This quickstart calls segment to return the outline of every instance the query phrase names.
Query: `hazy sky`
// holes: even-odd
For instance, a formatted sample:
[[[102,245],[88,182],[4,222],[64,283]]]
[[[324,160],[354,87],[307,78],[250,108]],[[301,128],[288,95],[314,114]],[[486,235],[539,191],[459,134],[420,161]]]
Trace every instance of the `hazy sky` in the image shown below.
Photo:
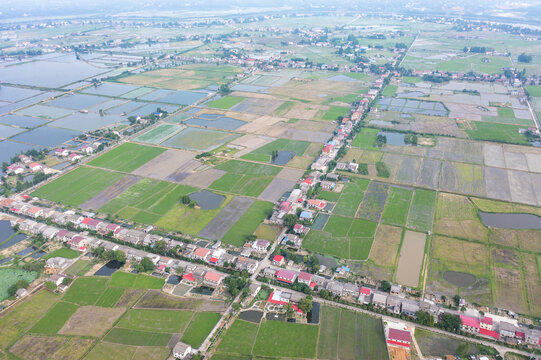
[[[388,13],[392,10],[397,13],[459,14],[481,16],[498,14],[507,18],[527,17],[533,20],[541,17],[541,0],[524,0],[520,1],[504,0],[356,0],[200,0],[181,1],[177,0],[29,0],[0,0],[0,13],[1,18],[39,17],[79,15],[92,13],[111,14],[126,12],[173,11],[177,12],[190,11],[213,11],[261,7],[265,8],[275,8],[287,6],[294,10],[330,10],[375,11]]]

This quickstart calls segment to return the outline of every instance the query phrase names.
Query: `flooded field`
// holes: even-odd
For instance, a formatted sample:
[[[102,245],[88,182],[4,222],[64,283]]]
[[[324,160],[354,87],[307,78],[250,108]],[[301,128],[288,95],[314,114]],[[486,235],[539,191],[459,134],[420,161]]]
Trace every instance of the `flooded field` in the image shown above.
[[[426,234],[407,230],[404,236],[403,244],[401,248],[397,271],[397,281],[405,286],[417,287],[419,283],[419,279],[424,257],[424,251],[426,239]]]
[[[203,190],[189,195],[190,199],[196,202],[201,209],[206,210],[211,210],[218,209],[225,199],[225,196],[219,195],[207,190]]]
[[[474,284],[477,278],[473,275],[468,273],[452,271],[445,271],[443,275],[444,279],[457,287],[468,287]]]
[[[483,223],[487,226],[496,228],[509,229],[541,229],[541,217],[532,214],[504,213],[490,213],[479,211],[479,215]]]

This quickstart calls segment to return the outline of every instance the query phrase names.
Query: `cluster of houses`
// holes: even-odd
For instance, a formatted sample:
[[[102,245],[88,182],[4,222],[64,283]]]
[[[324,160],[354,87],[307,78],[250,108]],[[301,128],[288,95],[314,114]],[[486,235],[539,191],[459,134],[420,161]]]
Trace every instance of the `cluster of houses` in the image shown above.
[[[461,329],[464,331],[498,340],[504,340],[508,343],[512,344],[527,343],[527,344],[541,346],[541,331],[539,330],[522,327],[516,320],[496,315],[474,314],[470,315],[460,314],[461,324]]]
[[[93,154],[98,148],[101,143],[95,142],[91,144],[85,144],[78,149],[77,151],[73,151],[65,148],[58,148],[53,151],[54,155],[59,158],[64,158],[72,162],[78,161],[85,157]]]
[[[273,265],[263,269],[262,275],[267,278],[273,279],[280,283],[291,285],[295,283],[302,283],[317,291],[325,290],[347,301],[366,305],[371,304],[374,308],[384,309],[388,312],[397,315],[405,315],[415,319],[419,310],[432,314],[436,322],[443,314],[452,314],[460,317],[462,324],[462,330],[486,337],[498,340],[504,340],[509,343],[524,343],[541,346],[541,331],[533,329],[518,323],[515,319],[494,315],[483,315],[469,316],[459,311],[446,308],[431,300],[424,300],[418,301],[407,298],[401,285],[392,285],[389,293],[353,283],[340,281],[331,278],[305,272],[280,268],[275,267],[284,265],[284,258],[276,255],[273,261]],[[396,345],[402,341],[400,345],[409,347],[411,339],[405,332],[392,330],[390,334],[386,333],[392,344]]]
[[[127,260],[136,262],[140,262],[145,257],[150,259],[155,266],[155,271],[164,273],[167,268],[174,269],[181,268],[183,273],[183,280],[194,285],[199,284],[214,288],[220,286],[226,275],[207,266],[162,256],[152,253],[90,236],[85,233],[77,233],[62,229],[29,219],[12,218],[12,225],[18,225],[21,230],[35,235],[40,234],[45,238],[52,241],[56,241],[68,244],[73,250],[83,251],[92,250],[102,246],[105,250],[122,251],[126,256]],[[211,255],[210,249],[199,248],[193,245],[188,244],[185,251],[189,257],[213,263],[207,255]],[[60,271],[66,268],[70,265],[70,261],[60,257],[54,257],[46,260],[46,268],[56,271]]]
[[[6,171],[6,175],[18,175],[31,174],[41,172],[45,174],[52,174],[58,172],[58,170],[50,168],[39,163],[33,160],[31,156],[22,154],[18,156],[18,161],[11,164],[7,166]]]

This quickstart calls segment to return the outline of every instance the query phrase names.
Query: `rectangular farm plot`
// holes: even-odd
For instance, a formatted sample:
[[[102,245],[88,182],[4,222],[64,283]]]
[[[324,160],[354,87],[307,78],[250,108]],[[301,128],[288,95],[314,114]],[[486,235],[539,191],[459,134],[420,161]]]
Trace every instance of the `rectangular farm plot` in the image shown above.
[[[80,306],[77,310],[59,332],[59,334],[80,336],[101,337],[109,330],[121,315],[125,312],[125,308],[120,307],[114,308],[110,308],[94,306]]]
[[[306,141],[302,141],[285,139],[278,139],[257,149],[241,157],[243,159],[277,164],[278,165],[285,165],[296,156],[303,156],[311,143]],[[272,156],[273,152],[278,152],[278,156],[274,157]],[[284,156],[284,160],[280,158]]]
[[[177,133],[161,143],[161,145],[173,148],[183,149],[195,151],[210,151],[229,142],[239,136],[239,134],[216,130],[212,130],[189,127]]]
[[[194,153],[187,151],[172,149],[168,149],[149,162],[143,165],[133,172],[133,174],[149,178],[174,182],[177,183],[183,183],[183,180],[194,173],[194,170],[201,166],[202,164],[199,160],[195,159]]]
[[[89,165],[124,172],[131,172],[153,159],[160,154],[167,150],[166,149],[147,146],[130,143],[125,143],[89,162]]]
[[[416,189],[413,197],[408,216],[407,226],[410,228],[421,231],[427,231],[431,230],[432,226],[436,197],[436,193],[435,191],[420,189]]]
[[[234,198],[212,219],[198,235],[200,237],[212,240],[220,240],[228,231],[241,217],[252,204],[254,201],[253,199],[239,196]]]
[[[438,273],[442,274],[446,271],[453,271],[469,273],[477,277],[486,277],[490,272],[489,268],[490,256],[487,246],[478,243],[451,238],[443,236],[434,236],[432,243],[432,257],[431,274],[435,270],[434,268],[438,269]]]
[[[105,171],[82,166],[41,187],[32,193],[33,196],[73,206],[77,206],[89,200],[123,177],[123,174]]]
[[[488,238],[488,230],[481,221],[477,214],[477,209],[471,201],[466,197],[458,195],[443,193],[439,193],[436,216],[435,232],[449,236],[486,242]]]
[[[95,277],[80,277],[70,287],[62,299],[65,301],[72,302],[81,305],[94,305],[105,291],[107,287],[107,283],[108,279]]]
[[[350,110],[348,107],[336,106],[331,106],[327,112],[323,115],[322,119],[325,120],[329,120],[333,121],[339,119],[337,118],[342,117],[347,114]]]
[[[172,336],[172,333],[163,333],[132,330],[120,328],[114,328],[104,337],[104,341],[113,343],[137,346],[166,346],[169,342]]]
[[[404,157],[396,174],[396,180],[401,183],[410,184],[414,184],[418,176],[419,170],[421,163],[421,159],[412,157]]]
[[[276,321],[264,321],[260,326],[255,344],[253,349],[253,353],[258,356],[272,356],[300,358],[315,358],[318,335],[318,326]]]
[[[180,231],[192,235],[197,236],[218,213],[232,200],[233,196],[218,194],[224,196],[223,202],[215,209],[204,210],[200,208],[192,208],[177,201],[168,212],[156,222],[156,225],[171,230]]]
[[[210,312],[197,312],[193,317],[180,340],[190,345],[194,348],[199,348],[199,347],[218,322],[222,316],[218,313]]]
[[[364,192],[369,186],[369,181],[364,179],[358,179],[352,178],[350,182],[345,186],[339,199],[338,202],[333,211],[333,214],[353,217],[356,213],[359,206],[363,198]]]
[[[391,187],[385,208],[382,215],[382,221],[385,223],[397,225],[405,225],[407,218],[411,200],[413,195],[413,190],[397,187]]]
[[[222,242],[238,246],[242,246],[244,243],[246,238],[254,233],[258,227],[272,210],[273,204],[269,202],[265,202],[256,200],[240,217],[233,226],[231,226],[222,238]]]
[[[30,329],[30,333],[34,333],[52,335],[57,333],[61,329],[64,324],[73,314],[77,310],[78,306],[77,305],[65,302],[59,302],[36,324]]]
[[[104,190],[89,200],[80,205],[81,208],[87,210],[95,210],[100,208],[121,194],[126,190],[138,182],[140,178],[133,176],[127,175]]]
[[[255,197],[260,195],[270,183],[275,176],[281,171],[281,168],[273,166],[258,164],[235,160],[232,160],[214,167],[216,169],[226,171],[226,174],[211,184],[209,188],[222,191]]]
[[[118,327],[135,330],[165,332],[178,333],[183,331],[191,320],[193,313],[190,311],[168,310],[138,309],[131,309],[125,314],[117,324]]]
[[[196,191],[196,188],[155,180],[148,179],[144,179],[126,190],[115,198],[99,209],[99,212],[117,215],[128,220],[134,219],[139,214],[139,219],[144,214],[148,214],[155,215],[156,220],[165,215],[183,196]]]
[[[506,169],[497,168],[493,167],[485,167],[484,170],[485,171],[486,193],[487,197],[494,199],[502,200],[507,201],[511,201],[511,190],[510,190],[508,177]]]
[[[374,243],[370,252],[370,258],[376,265],[391,268],[395,267],[402,236],[403,228],[383,224],[379,224],[375,237]]]
[[[133,139],[138,142],[141,142],[156,145],[160,143],[171,136],[184,128],[184,126],[182,126],[171,124],[161,124],[156,127]]]
[[[364,128],[357,134],[351,145],[362,149],[366,149],[373,150],[377,148],[375,147],[377,134],[379,131],[378,129]]]
[[[222,353],[245,355],[251,354],[252,349],[258,329],[258,324],[237,319],[227,331],[217,349],[218,353]]]
[[[306,237],[303,242],[303,246],[304,248],[313,252],[325,254],[342,258],[349,258],[349,239],[342,237],[338,238],[333,236],[329,233],[324,231],[311,230]]]
[[[541,257],[538,255],[527,253],[522,253],[524,267],[523,272],[525,277],[526,287],[529,299],[530,309],[531,314],[535,316],[541,316],[541,304],[538,300],[541,296],[541,276],[538,271],[537,264],[541,261]]]
[[[371,182],[368,187],[366,191],[362,202],[357,213],[357,216],[360,217],[375,221],[379,221],[384,208],[388,193],[389,185],[387,184],[375,182]]]
[[[229,109],[244,100],[244,98],[243,97],[233,96],[225,96],[215,100],[211,101],[205,104],[209,107],[221,109]]]
[[[338,357],[341,359],[365,359],[384,360],[388,359],[382,323],[380,319],[347,310],[332,307],[324,306],[321,311],[321,321],[317,355],[317,359],[334,360]]]
[[[420,272],[423,264],[426,238],[426,234],[407,230],[404,236],[404,240],[401,249],[396,275],[397,281],[405,286],[417,287],[419,283]]]

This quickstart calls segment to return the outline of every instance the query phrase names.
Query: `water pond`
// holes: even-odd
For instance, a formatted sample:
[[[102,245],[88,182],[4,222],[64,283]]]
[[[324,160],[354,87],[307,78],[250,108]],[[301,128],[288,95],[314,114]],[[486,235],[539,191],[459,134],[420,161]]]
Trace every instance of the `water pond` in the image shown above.
[[[6,220],[0,220],[0,243],[1,243],[5,241],[15,233],[11,226],[10,221]]]
[[[189,196],[191,200],[195,201],[202,210],[211,210],[218,209],[225,200],[225,196],[219,195],[207,190],[202,190],[195,193],[190,194]]]
[[[34,246],[31,246],[17,253],[18,256],[25,256],[38,250],[39,249]]]
[[[12,138],[14,140],[28,143],[37,145],[43,147],[54,147],[59,145],[81,134],[81,132],[72,130],[57,128],[46,126],[42,126],[24,133],[17,135]]]
[[[471,286],[475,283],[476,279],[477,278],[473,275],[468,273],[452,271],[445,271],[443,275],[443,278],[450,283],[456,286],[457,287],[467,287]]]
[[[383,135],[385,136],[387,140],[387,144],[401,146],[406,146],[405,139],[405,134],[401,133],[393,132],[382,131],[377,134],[378,135]]]
[[[513,229],[541,229],[541,217],[532,214],[518,213],[490,213],[479,211],[479,215],[484,225],[496,228]]]
[[[191,293],[202,295],[211,296],[213,293],[214,291],[215,290],[207,287],[201,286],[199,287],[197,287],[190,290]]]
[[[176,285],[180,283],[180,277],[176,275],[170,275],[167,281],[168,284]]]
[[[10,247],[22,241],[24,241],[27,237],[26,235],[22,234],[18,234],[14,236],[9,240],[1,245],[0,246],[0,250],[2,250]]]
[[[273,164],[282,166],[287,164],[296,154],[294,151],[277,151],[277,156],[271,159],[271,163]]]
[[[93,274],[96,276],[110,276],[124,265],[123,263],[120,263],[115,260],[112,260],[107,263],[97,271]]]
[[[259,323],[261,320],[263,316],[263,312],[259,311],[252,310],[248,310],[240,313],[239,316],[240,319],[255,323]]]
[[[15,125],[21,127],[28,128],[32,128],[43,124],[47,122],[47,120],[36,118],[24,116],[8,114],[0,117],[0,123],[10,125]]]

